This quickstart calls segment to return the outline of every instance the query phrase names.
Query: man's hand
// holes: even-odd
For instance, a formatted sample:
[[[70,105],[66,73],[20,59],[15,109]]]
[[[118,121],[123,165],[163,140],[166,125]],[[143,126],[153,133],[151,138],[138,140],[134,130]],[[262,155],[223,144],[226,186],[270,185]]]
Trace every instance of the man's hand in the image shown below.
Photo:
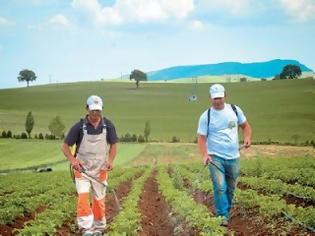
[[[76,158],[72,158],[70,161],[70,163],[73,168],[74,169],[78,171],[82,171],[81,170],[83,167],[82,163],[77,159]]]
[[[249,148],[251,146],[251,142],[250,138],[244,138],[244,143],[243,144],[245,148]]]
[[[203,160],[204,164],[204,166],[207,166],[211,161],[212,163],[212,160],[211,156],[207,154],[208,155],[205,155]]]
[[[113,168],[113,163],[110,161],[109,160],[106,164],[106,167],[107,171],[111,171]]]

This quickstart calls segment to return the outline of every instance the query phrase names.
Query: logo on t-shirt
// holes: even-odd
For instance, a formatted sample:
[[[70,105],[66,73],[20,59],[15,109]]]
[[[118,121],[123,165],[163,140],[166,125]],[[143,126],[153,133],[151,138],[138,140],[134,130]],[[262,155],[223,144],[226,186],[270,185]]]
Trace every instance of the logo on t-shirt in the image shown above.
[[[234,121],[230,121],[228,124],[228,128],[230,129],[234,129],[232,128],[236,127],[236,122]]]

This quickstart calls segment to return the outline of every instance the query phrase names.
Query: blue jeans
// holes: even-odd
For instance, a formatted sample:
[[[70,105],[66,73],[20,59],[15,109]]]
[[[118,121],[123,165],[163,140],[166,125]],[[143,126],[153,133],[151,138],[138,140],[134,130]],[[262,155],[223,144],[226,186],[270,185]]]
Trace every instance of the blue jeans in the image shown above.
[[[217,216],[222,216],[228,219],[231,207],[232,209],[234,192],[236,187],[236,180],[240,173],[240,162],[239,158],[230,160],[227,160],[211,154],[213,162],[222,170],[222,172],[216,167],[210,163],[208,166],[212,181],[213,185],[214,197],[214,203]]]

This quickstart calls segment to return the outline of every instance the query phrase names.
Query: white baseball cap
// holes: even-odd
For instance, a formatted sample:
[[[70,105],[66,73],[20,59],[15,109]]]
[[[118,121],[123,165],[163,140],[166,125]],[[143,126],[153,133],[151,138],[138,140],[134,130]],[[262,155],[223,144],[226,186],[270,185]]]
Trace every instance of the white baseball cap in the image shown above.
[[[215,84],[211,86],[209,90],[209,93],[212,99],[217,98],[221,98],[225,97],[225,88],[220,84]]]
[[[103,107],[103,103],[101,98],[100,97],[95,95],[91,95],[87,100],[86,105],[87,103],[88,108],[90,111],[93,110],[99,110],[101,111]]]

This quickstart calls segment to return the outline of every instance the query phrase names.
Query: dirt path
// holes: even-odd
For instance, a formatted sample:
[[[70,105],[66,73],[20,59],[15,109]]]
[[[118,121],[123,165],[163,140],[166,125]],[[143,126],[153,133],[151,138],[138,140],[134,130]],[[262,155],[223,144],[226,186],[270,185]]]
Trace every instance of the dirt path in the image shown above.
[[[254,157],[258,156],[263,157],[273,157],[277,158],[282,157],[304,157],[306,156],[315,157],[315,150],[314,148],[309,146],[307,147],[293,146],[271,145],[253,145],[248,149],[242,149],[241,152],[241,157],[245,159]]]
[[[168,143],[151,143],[138,156],[128,164],[135,166],[140,165],[169,164],[169,163],[176,164],[176,163],[181,164],[186,163],[186,164],[197,161],[202,162],[200,155],[199,150],[197,145],[192,143],[180,143],[176,144]],[[240,150],[242,159],[249,159],[257,157],[257,156],[262,157],[280,158],[287,157],[285,158],[296,157],[303,157],[307,156],[315,158],[315,149],[309,146],[305,147],[295,146],[273,145],[253,145],[248,149],[244,149]],[[148,151],[152,147],[156,146],[160,146],[160,150],[153,155]],[[180,153],[178,150],[186,150]]]
[[[142,216],[141,222],[142,226],[142,231],[138,234],[141,236],[186,236],[190,236],[199,235],[199,231],[190,227],[184,220],[179,218],[174,214],[162,195],[159,191],[159,187],[156,178],[157,171],[154,169],[151,175],[145,183],[143,192],[140,198],[139,206]]]
[[[151,176],[149,177],[144,186],[144,189],[140,197],[139,206],[142,216],[141,222],[142,226],[142,230],[139,235],[142,236],[164,236],[173,235],[174,229],[174,225],[170,219],[169,215],[170,211],[168,206],[164,199],[164,197],[159,193],[156,178],[157,171],[153,171]]]
[[[106,201],[105,199],[106,212],[106,216],[107,224],[110,224],[115,216],[119,213],[119,209],[116,204],[115,201],[113,194],[107,194]],[[121,183],[115,192],[119,202],[121,204],[123,198],[128,195],[128,194],[131,190],[132,184],[132,180],[131,180]]]

